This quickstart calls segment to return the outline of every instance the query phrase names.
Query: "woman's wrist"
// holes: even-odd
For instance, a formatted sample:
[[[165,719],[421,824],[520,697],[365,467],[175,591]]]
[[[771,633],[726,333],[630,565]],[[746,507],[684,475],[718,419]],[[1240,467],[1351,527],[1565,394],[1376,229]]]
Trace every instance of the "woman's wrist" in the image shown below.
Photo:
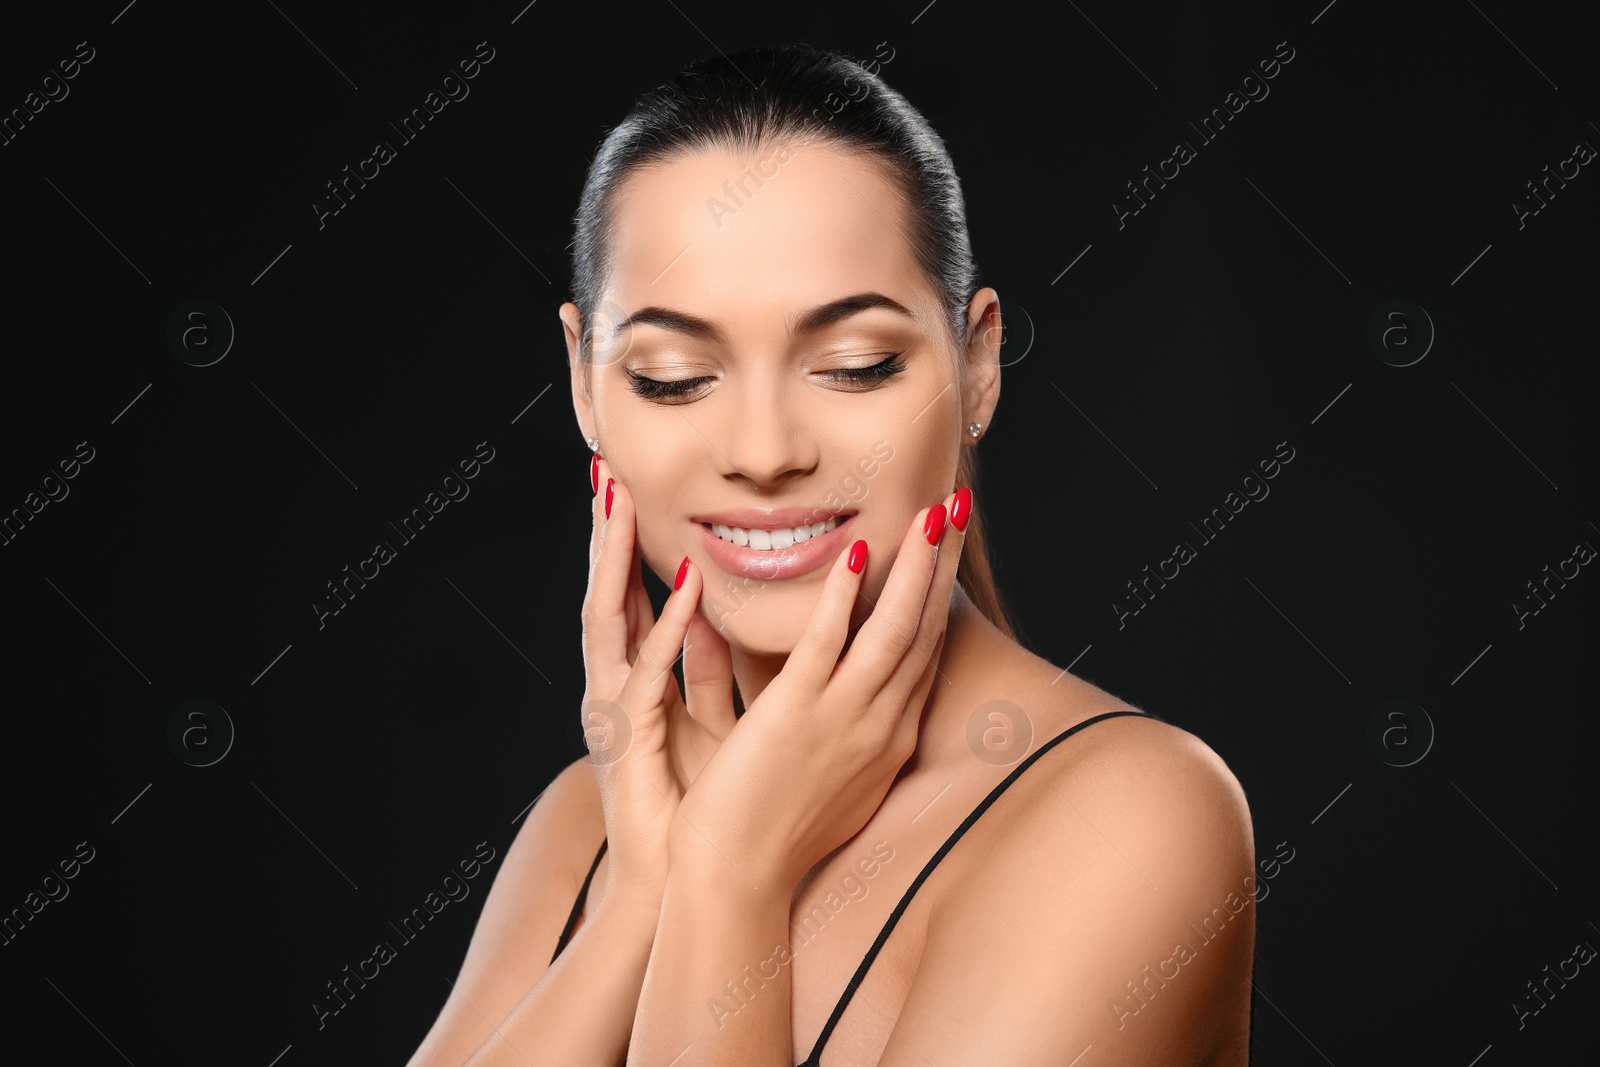
[[[754,857],[742,856],[737,861],[714,846],[702,835],[691,829],[673,838],[667,879],[672,885],[698,892],[713,894],[715,899],[758,904],[769,899],[791,900],[798,880],[764,866]]]

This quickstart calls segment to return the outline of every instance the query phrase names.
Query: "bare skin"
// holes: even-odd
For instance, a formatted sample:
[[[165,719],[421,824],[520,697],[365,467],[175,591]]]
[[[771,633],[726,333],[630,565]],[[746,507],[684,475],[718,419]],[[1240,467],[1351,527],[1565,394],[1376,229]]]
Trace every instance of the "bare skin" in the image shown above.
[[[987,621],[953,580],[961,535],[947,528],[936,553],[914,540],[929,509],[953,505],[952,479],[968,421],[989,423],[998,399],[999,298],[986,288],[969,302],[963,348],[945,331],[939,299],[906,246],[898,192],[872,162],[825,144],[800,144],[732,217],[715,217],[703,205],[751,160],[717,150],[676,160],[628,180],[616,207],[614,258],[604,300],[627,315],[660,306],[710,323],[710,336],[652,322],[605,335],[592,366],[577,357],[584,326],[573,304],[562,307],[579,424],[603,451],[591,569],[598,572],[608,479],[636,561],[672,585],[681,557],[691,558],[685,585],[656,622],[638,601],[637,575],[585,621],[589,684],[639,709],[644,682],[605,689],[594,652],[609,625],[620,680],[653,630],[689,637],[684,699],[668,674],[658,693],[679,749],[659,763],[661,801],[619,798],[622,769],[577,761],[556,779],[530,814],[495,881],[453,994],[411,1064],[507,1063],[792,1064],[802,1061],[889,913],[943,841],[1023,756],[1076,722],[1127,704],[1024,650]],[[1094,1064],[1244,1064],[1254,930],[1251,828],[1242,790],[1219,758],[1187,732],[1130,716],[1093,725],[1044,755],[976,822],[917,893],[829,1039],[825,1064],[1065,1064],[1090,1047]],[[830,591],[851,581],[837,561],[795,578],[765,581],[733,612],[719,596],[730,576],[706,553],[694,514],[740,506],[818,505],[881,439],[895,450],[851,508],[851,537],[870,542],[869,564],[845,607],[852,639],[876,614],[902,610],[891,580],[931,590],[892,623],[918,636],[894,677],[921,678],[897,711],[908,753],[879,794],[860,781],[801,781],[780,749],[764,750],[760,779],[717,754],[736,728],[751,745],[772,719],[791,653],[814,629]],[[977,708],[998,699],[1020,707],[1033,737],[1001,761],[975,755],[968,728]],[[805,310],[860,293],[883,293],[910,313],[867,307],[814,332],[793,329]],[[601,839],[610,836],[579,931],[553,966],[548,958]],[[658,380],[708,378],[686,402],[662,403],[631,392],[627,370]],[[843,387],[832,371],[873,365],[899,352],[906,369],[872,388]],[[749,826],[823,850],[812,863],[764,853]],[[735,1000],[724,986],[771,956],[777,939],[793,953]],[[804,816],[830,805],[867,814],[803,833]],[[735,677],[750,713],[734,725],[728,683]],[[656,638],[669,664],[683,637]],[[1209,915],[1220,932],[1207,939],[1196,930]]]

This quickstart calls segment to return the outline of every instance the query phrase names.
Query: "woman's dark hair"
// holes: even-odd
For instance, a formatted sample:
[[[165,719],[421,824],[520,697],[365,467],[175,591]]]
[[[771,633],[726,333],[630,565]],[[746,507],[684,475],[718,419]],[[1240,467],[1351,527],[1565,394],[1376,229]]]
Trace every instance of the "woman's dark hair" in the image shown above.
[[[958,353],[966,350],[966,308],[977,287],[961,186],[943,140],[904,97],[862,66],[842,54],[800,46],[751,48],[726,58],[720,55],[695,62],[669,82],[642,95],[627,116],[604,138],[589,169],[577,211],[573,247],[573,299],[586,325],[579,358],[590,358],[588,338],[610,262],[611,205],[617,187],[637,169],[716,147],[741,153],[784,142],[828,142],[874,155],[904,195],[912,253],[943,301],[949,333]],[[1016,638],[994,579],[977,510],[968,525],[958,577],[969,598],[998,629]],[[973,448],[961,449],[955,486],[972,486],[976,470]]]

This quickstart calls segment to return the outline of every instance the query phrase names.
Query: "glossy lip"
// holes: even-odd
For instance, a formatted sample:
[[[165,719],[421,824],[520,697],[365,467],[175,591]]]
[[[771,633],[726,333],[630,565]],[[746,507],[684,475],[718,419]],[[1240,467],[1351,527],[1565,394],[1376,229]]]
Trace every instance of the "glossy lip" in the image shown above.
[[[810,573],[835,559],[852,537],[854,512],[847,513],[833,530],[782,550],[760,550],[739,546],[717,537],[711,528],[712,522],[749,529],[779,529],[804,522],[806,515],[824,514],[815,509],[750,509],[746,508],[695,519],[706,553],[722,570],[761,580],[790,579]],[[824,521],[821,517],[810,521]]]

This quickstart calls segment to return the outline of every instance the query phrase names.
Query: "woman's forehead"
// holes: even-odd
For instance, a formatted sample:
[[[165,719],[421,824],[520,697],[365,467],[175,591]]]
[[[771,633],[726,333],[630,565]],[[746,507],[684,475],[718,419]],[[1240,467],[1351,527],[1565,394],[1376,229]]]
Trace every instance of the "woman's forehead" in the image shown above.
[[[914,258],[905,225],[907,212],[902,194],[875,158],[824,142],[768,144],[742,153],[723,148],[707,149],[640,169],[619,186],[613,205],[606,298],[627,311],[646,305],[674,307],[717,321],[745,319],[820,304],[852,293],[881,292],[920,312],[937,307],[937,300]]]

